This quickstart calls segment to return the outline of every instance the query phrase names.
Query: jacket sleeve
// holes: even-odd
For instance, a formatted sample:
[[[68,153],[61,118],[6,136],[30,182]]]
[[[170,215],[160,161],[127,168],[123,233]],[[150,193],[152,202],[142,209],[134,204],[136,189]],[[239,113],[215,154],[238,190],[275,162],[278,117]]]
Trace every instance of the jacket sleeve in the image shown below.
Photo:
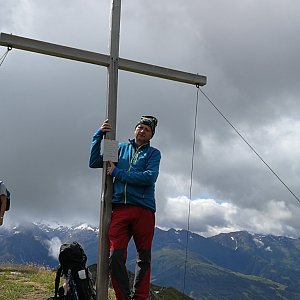
[[[101,155],[101,142],[103,138],[103,132],[100,130],[98,130],[94,135],[92,140],[90,152],[89,167],[92,168],[103,168],[103,155]]]
[[[125,183],[143,186],[151,185],[155,183],[158,177],[159,171],[159,167],[161,156],[160,151],[156,149],[154,149],[150,156],[145,170],[143,171],[136,171],[133,169],[129,170],[131,171],[120,169],[117,166],[114,170],[112,175],[122,182]]]
[[[2,195],[7,196],[6,189],[6,188],[5,184],[1,181],[0,182],[0,197]]]
[[[0,197],[0,215],[2,218],[5,212],[7,200],[7,198],[6,194],[1,194]]]

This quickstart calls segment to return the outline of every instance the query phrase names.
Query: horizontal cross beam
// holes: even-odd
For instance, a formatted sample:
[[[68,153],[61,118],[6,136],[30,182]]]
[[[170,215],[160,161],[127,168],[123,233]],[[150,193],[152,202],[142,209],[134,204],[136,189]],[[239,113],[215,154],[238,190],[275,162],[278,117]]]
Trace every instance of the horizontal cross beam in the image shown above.
[[[72,60],[109,67],[110,63],[110,57],[111,56],[94,52],[73,48],[55,44],[41,41],[4,33],[1,33],[0,38],[0,45],[23,50]],[[119,58],[118,65],[119,69],[122,70],[145,75],[161,78],[194,85],[204,86],[207,81],[206,76],[175,70],[167,68],[121,58]]]

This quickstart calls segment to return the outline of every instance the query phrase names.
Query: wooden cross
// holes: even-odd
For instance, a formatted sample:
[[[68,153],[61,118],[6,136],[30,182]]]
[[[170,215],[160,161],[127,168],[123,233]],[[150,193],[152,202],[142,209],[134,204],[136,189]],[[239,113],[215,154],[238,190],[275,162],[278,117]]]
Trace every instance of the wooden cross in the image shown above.
[[[110,122],[113,128],[116,128],[117,97],[118,79],[118,70],[122,70],[161,78],[199,86],[206,85],[206,77],[201,75],[184,72],[130,60],[119,58],[119,38],[120,30],[121,0],[112,0],[111,11],[111,22],[110,55],[107,55],[59,45],[3,33],[0,36],[0,45],[23,50],[64,58],[107,67],[108,71],[108,88],[106,108],[106,117]],[[111,215],[111,202],[113,191],[113,184],[111,176],[106,176],[106,162],[104,162],[102,177],[102,188],[100,202],[99,238],[98,251],[97,274],[97,281],[96,285],[97,291],[97,300],[101,300],[108,299],[108,260],[109,254],[108,231]],[[107,139],[115,140],[115,130],[106,135]]]

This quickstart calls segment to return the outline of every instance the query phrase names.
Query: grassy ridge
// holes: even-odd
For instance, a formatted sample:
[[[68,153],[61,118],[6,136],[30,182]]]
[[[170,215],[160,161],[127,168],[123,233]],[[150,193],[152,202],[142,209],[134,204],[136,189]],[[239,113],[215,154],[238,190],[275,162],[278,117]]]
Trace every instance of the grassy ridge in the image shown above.
[[[46,268],[36,267],[29,265],[22,266],[10,265],[0,265],[0,300],[13,300],[46,299],[52,295],[53,291],[55,272]]]
[[[27,265],[0,264],[0,300],[45,300],[54,295],[54,285],[56,274],[56,270],[39,266]],[[150,299],[176,300],[191,299],[172,288],[163,288],[155,285],[151,285],[151,294]],[[115,298],[113,289],[109,289],[108,300],[114,300]]]
[[[56,271],[52,269],[40,267],[29,265],[0,265],[0,300],[45,300],[54,295],[54,284],[56,273]],[[109,291],[109,300],[113,300],[114,296],[113,291]]]

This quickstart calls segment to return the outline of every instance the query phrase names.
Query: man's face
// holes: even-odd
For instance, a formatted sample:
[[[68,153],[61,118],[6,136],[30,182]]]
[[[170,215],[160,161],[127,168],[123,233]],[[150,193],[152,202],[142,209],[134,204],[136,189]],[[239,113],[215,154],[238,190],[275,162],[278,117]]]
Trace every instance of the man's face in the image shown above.
[[[138,146],[139,146],[145,143],[149,142],[152,137],[152,132],[151,128],[147,125],[143,124],[140,124],[136,127],[135,132],[135,141]]]

